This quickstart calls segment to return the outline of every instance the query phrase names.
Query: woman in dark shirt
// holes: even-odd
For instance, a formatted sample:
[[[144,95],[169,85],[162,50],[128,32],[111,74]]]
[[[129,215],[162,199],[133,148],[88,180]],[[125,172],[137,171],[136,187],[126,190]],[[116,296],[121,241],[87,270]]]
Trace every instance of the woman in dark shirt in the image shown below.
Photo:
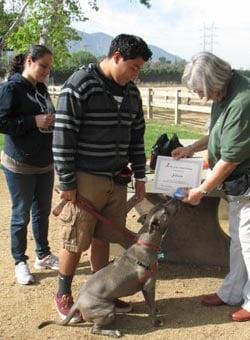
[[[54,177],[52,151],[52,131],[54,120],[54,109],[44,82],[48,75],[53,61],[53,56],[49,49],[41,45],[33,45],[26,54],[21,54],[15,57],[10,66],[8,80],[0,88],[0,133],[5,134],[5,144],[1,156],[1,161],[12,201],[11,234],[11,249],[15,264],[15,271],[17,282],[21,284],[29,284],[35,281],[33,276],[30,272],[27,263],[28,256],[25,254],[27,246],[27,228],[30,218],[30,211],[32,218],[32,228],[36,246],[36,259],[34,265],[36,269],[47,268],[58,269],[58,258],[51,253],[48,241],[48,219],[51,208],[51,202]]]

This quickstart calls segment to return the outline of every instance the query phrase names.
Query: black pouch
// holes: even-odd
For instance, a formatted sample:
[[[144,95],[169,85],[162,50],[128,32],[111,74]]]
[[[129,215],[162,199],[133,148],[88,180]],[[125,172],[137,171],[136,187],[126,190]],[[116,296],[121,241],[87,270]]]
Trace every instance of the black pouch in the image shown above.
[[[150,167],[153,171],[155,168],[156,164],[157,156],[161,154],[162,150],[162,149],[164,145],[165,144],[169,142],[169,139],[166,133],[165,133],[160,136],[152,147],[151,154],[150,163]]]
[[[113,179],[116,184],[123,185],[127,185],[130,181],[131,183],[132,174],[132,170],[127,166],[125,166],[118,175],[114,176]]]
[[[231,180],[224,181],[222,185],[222,189],[226,195],[238,196],[242,195],[246,192],[249,187],[250,183],[250,178],[247,174],[243,174],[243,175]]]
[[[156,166],[157,157],[158,155],[167,156],[171,156],[171,153],[175,148],[184,146],[180,143],[180,142],[176,134],[172,134],[174,135],[169,139],[166,133],[164,133],[158,138],[156,142],[153,146],[152,149],[150,163],[150,167],[153,171],[154,170]]]
[[[177,135],[174,133],[170,140],[169,140],[167,144],[166,142],[163,146],[161,155],[167,156],[171,156],[172,151],[178,147],[183,147],[183,146],[180,142]]]

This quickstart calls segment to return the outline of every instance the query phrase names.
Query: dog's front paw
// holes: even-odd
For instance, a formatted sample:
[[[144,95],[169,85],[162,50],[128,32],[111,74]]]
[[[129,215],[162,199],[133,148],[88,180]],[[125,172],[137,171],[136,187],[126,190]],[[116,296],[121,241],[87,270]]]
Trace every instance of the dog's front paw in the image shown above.
[[[154,327],[160,327],[164,325],[162,324],[164,324],[162,320],[158,319],[154,319],[153,321],[152,319],[152,323]]]
[[[100,326],[96,325],[94,325],[91,330],[92,334],[100,334],[100,335],[112,337],[117,338],[122,336],[122,333],[118,330],[112,330],[104,329]]]
[[[118,330],[115,330],[114,332],[114,336],[117,337],[122,337],[122,333]]]

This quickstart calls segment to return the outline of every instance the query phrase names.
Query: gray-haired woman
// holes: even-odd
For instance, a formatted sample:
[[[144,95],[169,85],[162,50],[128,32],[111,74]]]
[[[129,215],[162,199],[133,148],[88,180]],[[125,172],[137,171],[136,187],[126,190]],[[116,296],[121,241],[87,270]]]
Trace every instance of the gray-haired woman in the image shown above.
[[[227,196],[229,204],[229,230],[231,238],[230,253],[230,270],[217,293],[204,295],[201,300],[204,305],[217,306],[225,304],[232,305],[237,305],[243,302],[242,307],[231,314],[233,321],[250,321],[250,191],[249,187],[250,177],[250,81],[231,68],[227,62],[208,52],[201,52],[192,58],[191,62],[186,65],[183,76],[183,83],[190,89],[199,95],[201,99],[213,101],[210,130],[209,136],[205,137],[189,146],[175,149],[171,154],[176,160],[185,157],[191,157],[195,152],[208,149],[209,161],[211,171],[208,176],[199,187],[190,189],[185,202],[195,205],[199,203],[202,197],[217,187],[221,186]]]

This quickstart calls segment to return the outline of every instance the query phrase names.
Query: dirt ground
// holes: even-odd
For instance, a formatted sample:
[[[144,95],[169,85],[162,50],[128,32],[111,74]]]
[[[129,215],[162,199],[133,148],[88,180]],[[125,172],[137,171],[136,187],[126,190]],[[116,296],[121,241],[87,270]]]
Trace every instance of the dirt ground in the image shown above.
[[[223,306],[216,308],[202,306],[199,301],[199,296],[204,293],[214,292],[221,282],[226,272],[220,268],[165,264],[160,264],[156,292],[156,298],[161,317],[164,322],[164,326],[158,329],[152,327],[147,316],[147,311],[141,293],[124,299],[133,303],[133,310],[130,314],[117,316],[113,327],[120,329],[126,339],[166,339],[170,340],[199,339],[250,339],[250,323],[238,323],[230,321],[229,314],[236,307]],[[36,279],[36,285],[23,286],[15,283],[14,267],[10,252],[9,222],[10,218],[10,201],[3,175],[0,170],[0,199],[1,209],[0,222],[1,228],[0,247],[1,251],[0,276],[0,339],[9,340],[33,340],[48,339],[52,340],[91,339],[106,339],[101,336],[90,335],[90,324],[85,323],[68,327],[62,327],[53,325],[41,330],[37,330],[37,325],[43,320],[57,318],[53,302],[53,297],[57,287],[57,273],[51,270],[37,271],[33,268],[34,258],[34,243],[30,229],[28,237],[28,248],[27,253],[30,258],[29,262],[30,268]],[[76,295],[81,284],[90,272],[86,253],[82,258],[73,283],[73,294]],[[55,217],[51,216],[49,237],[51,248],[56,255],[59,249],[59,230],[60,226]],[[134,230],[140,229],[137,221],[138,215],[134,209],[128,215],[127,223],[128,227]],[[112,254],[117,254],[117,248],[112,248]],[[53,206],[55,206],[58,198],[54,197]]]

